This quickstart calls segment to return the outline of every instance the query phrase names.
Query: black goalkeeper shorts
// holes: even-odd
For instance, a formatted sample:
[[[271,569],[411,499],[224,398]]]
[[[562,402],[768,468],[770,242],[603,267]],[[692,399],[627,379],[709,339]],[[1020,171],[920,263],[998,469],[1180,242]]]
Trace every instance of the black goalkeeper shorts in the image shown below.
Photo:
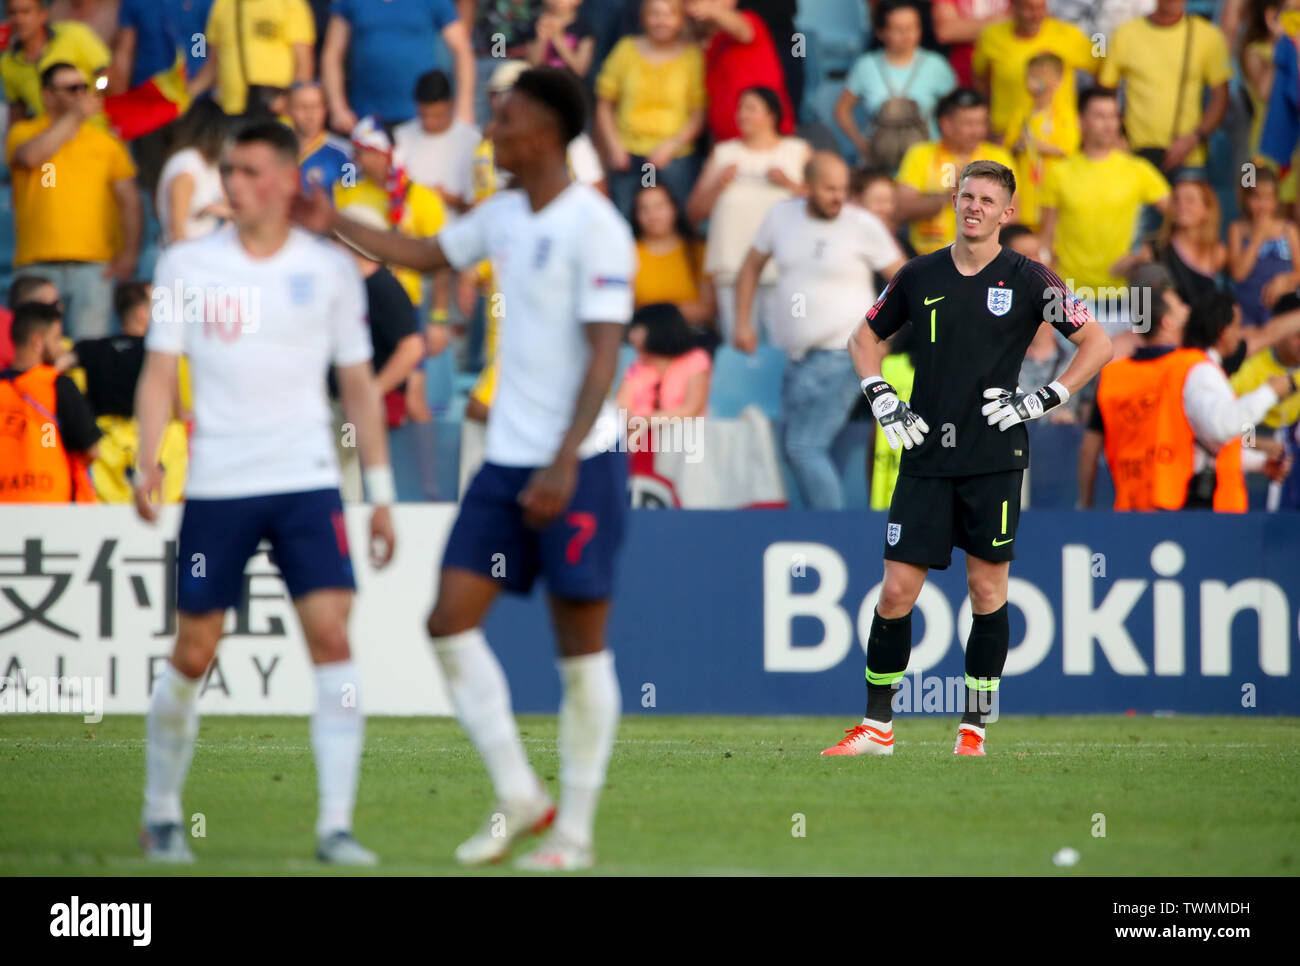
[[[924,477],[900,475],[897,480],[889,512],[883,558],[941,570],[950,566],[952,547],[960,547],[969,555],[993,562],[1014,560],[1014,545],[1019,519],[1023,470],[1016,470],[962,477]]]

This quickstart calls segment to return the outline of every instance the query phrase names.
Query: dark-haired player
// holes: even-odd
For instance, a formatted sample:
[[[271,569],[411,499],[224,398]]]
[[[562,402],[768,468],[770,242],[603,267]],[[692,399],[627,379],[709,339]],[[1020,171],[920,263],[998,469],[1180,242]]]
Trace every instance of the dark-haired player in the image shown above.
[[[375,507],[370,524],[372,562],[382,567],[392,556],[393,532],[388,506],[395,498],[379,394],[370,363],[372,352],[363,282],[353,260],[330,244],[291,225],[288,209],[300,186],[297,140],[287,126],[267,121],[251,123],[235,135],[219,165],[234,224],[204,238],[176,243],[163,252],[156,267],[144,366],[136,391],[141,466],[136,469],[135,507],[147,522],[158,518],[155,497],[164,476],[156,458],[175,395],[178,359],[187,355],[193,394],[194,430],[178,548],[178,634],[172,656],[155,686],[147,718],[147,771],[142,840],[151,860],[192,862],[180,798],[198,730],[198,690],[221,640],[225,611],[243,598],[245,565],[265,537],[292,598],[315,670],[319,703],[310,724],[318,775],[317,857],[330,864],[373,865],[378,860],[350,834],[363,738],[357,669],[350,654],[347,623],[355,587],[339,492],[340,479],[326,389],[326,371],[333,365],[346,419],[356,426],[366,488]]]
[[[966,707],[958,731],[955,754],[981,756],[991,693],[997,690],[1009,646],[1007,586],[1018,522],[1022,474],[1028,463],[1028,434],[1022,423],[1046,414],[1084,386],[1111,356],[1109,340],[1083,304],[1048,267],[999,245],[998,232],[1014,215],[1015,176],[1007,166],[991,161],[973,161],[962,170],[954,198],[958,234],[954,244],[910,261],[896,275],[856,329],[848,344],[864,391],[891,447],[905,447],[888,518],[883,581],[867,644],[867,709],[863,720],[825,755],[893,754],[892,695],[908,664],[911,645],[911,612],[930,568],[946,569],[954,546],[965,549],[973,620],[966,653]],[[1060,380],[1025,393],[1015,385],[1027,348],[1041,323],[1047,320],[1079,347]],[[916,371],[910,402],[903,402],[880,374],[881,344],[910,319],[913,331],[911,355]]]
[[[615,560],[622,536],[626,501],[626,461],[615,449],[617,422],[608,398],[625,324],[631,318],[634,248],[629,228],[605,196],[570,179],[565,148],[583,129],[587,113],[580,85],[566,71],[539,67],[524,72],[496,103],[488,131],[498,166],[513,174],[513,186],[477,206],[430,241],[407,239],[355,224],[337,215],[320,195],[301,201],[299,219],[319,231],[336,231],[388,261],[428,272],[450,265],[461,271],[488,257],[506,306],[499,350],[499,384],[488,422],[484,464],[469,485],[444,553],[438,596],[427,625],[460,721],[485,761],[498,801],[483,827],[455,851],[464,865],[501,860],[520,837],[555,824],[548,838],[519,864],[530,869],[573,869],[591,866],[594,816],[617,726],[622,701],[605,635]],[[507,682],[481,628],[499,590],[527,594],[539,574],[547,583],[563,684],[559,729],[561,799],[558,813],[527,760],[511,709]]]

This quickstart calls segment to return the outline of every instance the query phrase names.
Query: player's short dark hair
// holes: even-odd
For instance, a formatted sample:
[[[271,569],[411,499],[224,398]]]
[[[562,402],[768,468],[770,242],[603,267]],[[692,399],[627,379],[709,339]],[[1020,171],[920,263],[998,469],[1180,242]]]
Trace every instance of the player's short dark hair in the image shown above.
[[[884,29],[888,21],[889,16],[900,10],[907,9],[915,10],[924,28],[926,17],[918,0],[884,0],[877,6],[873,20],[873,27],[878,32]]]
[[[963,169],[958,180],[959,186],[971,178],[983,178],[999,184],[1007,191],[1008,199],[1014,197],[1016,190],[1016,181],[1014,173],[1009,167],[994,161],[980,159],[968,163]]]
[[[436,69],[420,75],[416,82],[413,93],[414,100],[420,104],[430,104],[439,103],[451,100],[453,95],[451,82],[448,76],[444,71]]]
[[[237,145],[244,145],[258,143],[267,144],[280,158],[296,165],[298,161],[298,145],[296,136],[291,129],[279,121],[268,118],[258,118],[246,122],[235,129],[230,141]]]
[[[1208,349],[1216,343],[1224,330],[1232,323],[1236,306],[1235,299],[1226,293],[1218,291],[1207,293],[1192,303],[1191,310],[1183,334],[1183,346],[1187,348],[1200,349]]]
[[[963,109],[988,106],[988,101],[975,89],[967,87],[959,87],[943,97],[938,102],[935,110],[937,119],[941,119],[959,110]]]
[[[753,95],[760,99],[773,119],[774,127],[779,129],[783,121],[783,110],[779,94],[771,88],[763,85],[753,85],[741,91],[740,96]]]
[[[1292,311],[1300,310],[1300,295],[1295,292],[1288,292],[1277,299],[1269,312],[1272,317]]]
[[[118,283],[115,288],[114,295],[114,310],[119,319],[124,319],[127,314],[143,303],[148,303],[151,299],[151,283],[141,280],[133,280]]]
[[[78,67],[68,62],[60,61],[49,65],[41,71],[40,78],[40,82],[42,89],[51,89],[54,85],[54,78],[60,71],[67,70],[71,70],[77,72],[80,77],[81,73]]]
[[[645,330],[644,351],[649,354],[670,357],[681,356],[697,346],[698,338],[677,306],[669,302],[661,302],[643,306],[635,312],[630,322],[631,326],[643,326]]]
[[[586,127],[587,111],[586,97],[580,83],[572,73],[564,69],[549,67],[536,67],[522,72],[516,80],[511,90],[524,96],[546,109],[554,117],[565,146],[581,134]]]
[[[61,322],[63,314],[62,309],[56,305],[38,302],[23,302],[14,309],[14,316],[11,326],[11,339],[16,348],[22,346],[34,335],[42,333],[51,326]]]
[[[1091,102],[1098,99],[1108,99],[1118,102],[1118,91],[1112,87],[1094,86],[1082,90],[1078,96],[1078,114],[1082,115]]]
[[[1026,236],[1032,236],[1035,232],[1027,225],[1017,223],[1003,226],[1000,230],[999,235],[999,244],[1004,247],[1008,247],[1017,239]]]
[[[13,307],[32,300],[31,295],[40,288],[54,284],[52,280],[44,276],[32,274],[20,274],[13,278],[8,293],[7,305]]]
[[[1170,311],[1164,297],[1167,291],[1177,293],[1173,286],[1172,276],[1166,266],[1158,261],[1135,266],[1127,274],[1126,280],[1131,287],[1150,290],[1150,325],[1137,332],[1143,339],[1149,342],[1153,341],[1160,333],[1164,318]]]

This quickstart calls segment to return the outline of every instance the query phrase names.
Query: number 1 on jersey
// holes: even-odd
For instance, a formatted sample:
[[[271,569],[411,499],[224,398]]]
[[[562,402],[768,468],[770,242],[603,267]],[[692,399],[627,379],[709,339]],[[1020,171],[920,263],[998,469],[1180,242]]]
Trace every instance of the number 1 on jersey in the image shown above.
[[[931,342],[936,343],[936,317],[937,309],[932,308],[930,314],[931,336]]]

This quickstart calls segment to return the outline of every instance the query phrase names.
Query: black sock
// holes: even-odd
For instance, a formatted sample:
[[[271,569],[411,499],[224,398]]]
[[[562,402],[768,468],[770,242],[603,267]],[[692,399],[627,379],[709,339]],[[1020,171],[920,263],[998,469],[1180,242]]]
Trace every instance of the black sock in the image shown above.
[[[906,669],[911,649],[911,611],[896,619],[883,619],[877,610],[874,614],[867,645],[867,704],[865,718],[883,722],[892,722],[892,701],[894,692]]]
[[[1005,602],[999,609],[989,614],[973,614],[972,626],[968,639],[965,662],[966,676],[966,710],[961,719],[961,724],[985,725],[994,695],[998,688],[1009,648],[1009,630],[1008,607]]]

